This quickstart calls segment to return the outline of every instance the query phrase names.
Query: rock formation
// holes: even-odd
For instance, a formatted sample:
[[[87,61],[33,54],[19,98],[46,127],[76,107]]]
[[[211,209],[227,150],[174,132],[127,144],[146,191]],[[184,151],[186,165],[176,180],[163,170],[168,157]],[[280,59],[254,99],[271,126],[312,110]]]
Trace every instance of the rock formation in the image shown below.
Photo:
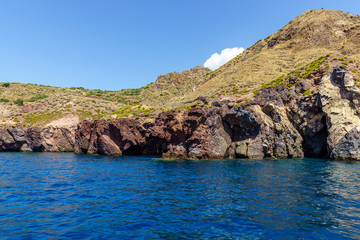
[[[202,106],[195,105],[191,108],[181,108],[160,113],[156,118],[144,119],[125,118],[116,120],[97,120],[93,122],[85,121],[78,125],[76,130],[67,128],[47,127],[43,128],[37,127],[26,129],[20,127],[6,128],[0,131],[0,151],[45,152],[60,152],[73,151],[77,154],[128,155],[160,155],[164,158],[210,159],[235,158],[249,158],[253,159],[276,158],[329,157],[336,160],[360,160],[360,124],[359,109],[360,90],[354,77],[355,70],[351,72],[344,67],[334,66],[332,70],[326,70],[319,68],[304,77],[299,73],[287,75],[287,82],[281,79],[265,86],[254,94],[254,100],[237,103],[226,100],[214,100]]]
[[[336,66],[332,70],[324,71],[319,69],[306,78],[297,77],[293,74],[287,78],[289,82],[280,81],[275,85],[267,85],[260,89],[253,100],[238,104],[228,101],[212,101],[211,105],[195,106],[189,109],[184,108],[163,112],[153,119],[137,119],[127,118],[115,120],[97,120],[93,122],[85,121],[78,125],[76,130],[64,128],[48,127],[43,128],[37,127],[26,129],[20,127],[6,128],[0,131],[0,151],[45,152],[60,152],[73,151],[77,154],[128,155],[160,155],[164,158],[210,159],[235,158],[249,158],[254,159],[277,158],[328,157],[337,160],[360,160],[360,126],[359,107],[360,91],[354,79],[354,75],[343,67]]]
[[[14,128],[5,128],[0,131],[0,151],[9,151],[32,152],[74,152],[74,129],[48,127],[44,128],[37,127],[25,129],[18,127]]]
[[[123,119],[107,121],[84,122],[78,126],[75,138],[75,154],[96,154],[117,155],[140,154],[160,154],[165,158],[180,158],[199,159],[222,158],[251,158],[255,159],[270,158],[330,157],[337,160],[360,160],[360,122],[358,110],[360,93],[360,89],[355,85],[353,76],[343,67],[335,67],[333,71],[324,71],[319,69],[306,78],[290,76],[288,85],[284,82],[275,86],[266,86],[258,92],[254,100],[246,102],[239,106],[229,102],[212,102],[212,107],[197,107],[190,109],[175,110],[162,113],[155,119],[144,121],[129,119]]]
[[[228,155],[228,151],[231,141],[230,135],[226,131],[224,127],[219,108],[195,108],[182,112],[174,111],[170,111],[160,114],[154,121],[138,122],[133,119],[123,119],[108,121],[83,122],[77,129],[75,139],[75,153],[116,155],[141,154],[156,155],[161,154],[166,158],[189,158],[194,159],[217,158],[223,158]]]
[[[153,123],[141,123],[128,119],[124,119],[109,121],[97,121],[93,123],[85,122],[79,125],[75,139],[75,154],[104,154],[108,155],[139,154],[161,154],[165,158],[214,159],[234,157],[243,158],[258,158],[271,157],[282,158],[303,157],[302,145],[302,137],[290,123],[283,109],[270,105],[265,106],[265,112],[257,105],[248,109],[223,107],[219,108],[194,108],[183,112],[171,111],[160,114]]]
[[[88,90],[81,88],[62,89],[30,84],[8,83],[2,86],[0,93],[0,118],[2,128],[0,132],[0,151],[45,151],[52,152],[73,151],[78,154],[131,155],[141,154],[146,155],[153,154],[168,158],[208,159],[213,158],[297,158],[305,157],[330,158],[337,160],[360,160],[360,69],[356,63],[360,61],[360,16],[338,11],[321,9],[308,11],[294,19],[277,32],[262,40],[214,71],[199,66],[179,73],[174,72],[159,76],[156,81],[141,88],[115,91]],[[86,120],[76,126],[80,120]]]
[[[320,85],[320,89],[319,93],[321,98],[322,108],[326,116],[328,131],[327,143],[331,158],[339,160],[360,160],[360,154],[359,142],[360,132],[360,119],[357,110],[358,100],[360,96],[360,90],[354,83],[353,76],[348,73],[344,68],[339,67],[335,69],[333,73],[323,76]]]

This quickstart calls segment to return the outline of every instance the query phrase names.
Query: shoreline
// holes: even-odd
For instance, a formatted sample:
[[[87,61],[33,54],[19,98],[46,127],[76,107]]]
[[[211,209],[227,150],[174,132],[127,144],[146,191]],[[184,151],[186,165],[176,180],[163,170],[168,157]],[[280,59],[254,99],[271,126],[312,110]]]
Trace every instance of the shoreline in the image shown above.
[[[286,159],[291,158],[329,158],[333,160],[343,160],[360,161],[360,119],[357,115],[357,96],[360,95],[359,90],[354,84],[354,77],[342,67],[335,67],[332,72],[321,75],[312,75],[312,78],[299,81],[299,85],[295,92],[289,92],[282,84],[275,88],[268,86],[258,92],[254,100],[237,105],[229,101],[213,101],[211,105],[186,109],[171,110],[160,113],[156,118],[147,120],[127,118],[112,120],[83,121],[76,128],[50,127],[36,127],[25,129],[20,127],[6,128],[0,131],[0,151],[41,152],[72,152],[76,154],[103,155],[160,155],[164,158],[175,159],[214,159],[237,158],[259,159],[270,158]],[[300,98],[288,98],[297,91],[310,93]],[[318,91],[312,93],[304,88],[314,84]],[[320,77],[321,81],[314,81]]]

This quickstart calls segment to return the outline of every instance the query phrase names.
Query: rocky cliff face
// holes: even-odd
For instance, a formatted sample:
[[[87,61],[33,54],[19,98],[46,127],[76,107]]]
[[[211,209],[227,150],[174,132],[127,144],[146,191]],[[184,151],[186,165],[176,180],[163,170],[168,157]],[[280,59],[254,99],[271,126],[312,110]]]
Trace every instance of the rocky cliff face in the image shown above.
[[[51,127],[41,128],[36,127],[27,129],[25,129],[18,127],[13,128],[6,128],[0,131],[0,151],[9,151],[32,152],[74,152],[74,130],[65,128],[55,128]]]
[[[353,75],[343,67],[335,67],[333,71],[325,71],[319,69],[306,79],[290,76],[287,83],[279,83],[276,87],[270,86],[262,88],[254,99],[237,106],[228,102],[212,102],[213,107],[209,107],[175,110],[162,113],[155,119],[142,122],[131,119],[123,119],[108,121],[85,122],[79,125],[75,137],[75,154],[96,154],[117,155],[140,154],[160,154],[165,158],[180,158],[199,159],[222,158],[288,158],[315,157],[328,157],[339,160],[360,160],[360,121],[358,109],[359,104],[360,90],[355,84]]]
[[[358,111],[360,95],[360,89],[354,84],[354,77],[343,68],[336,68],[333,73],[323,76],[321,80],[319,93],[321,100],[323,110],[326,115],[326,123],[328,130],[328,135],[327,140],[328,148],[331,158],[339,160],[360,160],[360,150],[359,146],[360,140],[360,120]]]
[[[194,159],[215,158],[223,158],[229,155],[228,150],[231,140],[230,135],[227,133],[221,117],[219,108],[195,108],[184,112],[172,111],[162,113],[154,120],[141,123],[131,119],[123,119],[108,121],[85,122],[80,124],[76,132],[75,141],[75,153],[82,154],[97,154],[116,155],[141,154],[156,155],[161,154],[166,158],[190,158]]]
[[[295,73],[290,74],[284,79],[265,85],[254,94],[254,99],[238,103],[227,100],[213,100],[210,106],[177,109],[161,113],[154,119],[137,119],[100,120],[92,122],[84,121],[75,130],[53,127],[25,129],[18,127],[0,130],[0,151],[23,151],[58,152],[73,151],[77,154],[128,155],[160,155],[164,158],[210,159],[235,158],[249,158],[253,159],[274,158],[329,157],[336,160],[360,160],[360,90],[357,78],[359,69],[352,62],[351,71],[331,60],[326,68],[316,68],[311,74]]]
[[[162,154],[163,158],[215,159],[230,158],[262,158],[266,157],[287,158],[298,158],[304,156],[302,145],[303,139],[287,118],[285,110],[270,104],[263,108],[255,105],[245,109],[238,107],[230,108],[226,106],[214,108],[194,108],[183,112],[171,111],[160,114],[153,122],[140,123],[134,120],[126,119],[107,121],[84,122],[77,128],[75,140],[75,154],[97,154],[116,155],[139,154]]]

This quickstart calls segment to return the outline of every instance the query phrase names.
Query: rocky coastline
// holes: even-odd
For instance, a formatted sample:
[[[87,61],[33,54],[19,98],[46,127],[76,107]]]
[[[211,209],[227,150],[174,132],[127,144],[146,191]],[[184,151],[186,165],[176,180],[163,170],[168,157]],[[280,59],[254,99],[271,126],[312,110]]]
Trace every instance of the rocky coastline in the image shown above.
[[[160,155],[165,158],[206,159],[241,158],[259,159],[266,158],[300,158],[305,157],[328,158],[336,160],[360,160],[360,120],[358,113],[360,94],[360,90],[355,84],[353,75],[344,68],[336,66],[332,72],[314,72],[309,79],[301,79],[291,76],[288,81],[295,86],[290,89],[283,84],[279,84],[276,88],[268,86],[258,91],[253,100],[239,104],[228,101],[222,101],[216,100],[205,106],[207,100],[203,99],[203,106],[198,106],[188,109],[184,108],[163,112],[153,119],[128,119],[85,121],[79,124],[76,129],[47,127],[43,128],[38,127],[26,129],[19,127],[1,129],[0,134],[0,151],[43,152],[73,152],[77,154],[125,155]]]
[[[74,152],[74,135],[75,129],[67,128],[45,127],[46,128],[36,127],[26,129],[19,127],[15,127],[13,128],[5,128],[0,131],[0,152],[4,151],[9,152]]]

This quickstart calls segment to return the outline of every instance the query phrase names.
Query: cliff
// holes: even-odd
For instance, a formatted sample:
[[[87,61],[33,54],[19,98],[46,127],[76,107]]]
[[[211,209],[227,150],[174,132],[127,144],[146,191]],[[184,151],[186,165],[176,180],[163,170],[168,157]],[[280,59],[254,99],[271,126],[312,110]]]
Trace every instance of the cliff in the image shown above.
[[[360,124],[359,111],[360,88],[356,85],[357,79],[354,80],[354,71],[348,72],[345,67],[335,66],[331,70],[317,69],[307,79],[297,77],[293,74],[289,76],[287,80],[275,86],[265,86],[257,92],[255,98],[240,105],[229,101],[212,101],[211,106],[195,107],[189,109],[183,108],[160,113],[155,119],[138,119],[98,120],[93,122],[85,121],[78,125],[76,131],[65,128],[34,128],[24,129],[19,127],[3,129],[0,133],[0,151],[33,151],[54,152],[73,151],[77,154],[130,155],[161,155],[166,158],[211,159],[234,158],[276,158],[329,157],[336,160],[360,160]],[[331,60],[328,64],[335,65],[337,60]]]
[[[358,86],[359,79],[357,65],[352,61],[347,62],[345,58],[340,56],[333,56],[329,54],[304,67],[270,83],[254,91],[254,99],[238,103],[234,103],[230,101],[212,101],[211,106],[197,107],[189,109],[183,108],[162,113],[155,119],[144,121],[129,119],[123,119],[108,121],[85,122],[79,125],[75,137],[75,154],[95,154],[116,155],[139,154],[160,154],[165,158],[184,158],[197,159],[220,158],[276,158],[329,157],[338,160],[360,160],[359,140],[360,134],[359,108],[360,90]]]
[[[32,152],[74,152],[74,129],[62,128],[57,128],[51,127],[41,128],[37,127],[25,129],[20,127],[13,128],[5,128],[0,131],[0,152],[3,151]]]
[[[155,82],[142,88],[117,91],[90,90],[75,88],[65,90],[43,86],[24,86],[20,84],[5,84],[0,87],[1,100],[0,105],[2,109],[0,116],[4,126],[0,133],[0,151],[73,151],[78,154],[131,155],[142,154],[161,155],[165,158],[209,159],[214,158],[280,158],[321,157],[339,160],[360,160],[359,140],[360,136],[360,70],[357,64],[360,60],[359,38],[360,32],[360,17],[346,13],[322,9],[309,11],[299,16],[277,32],[265,39],[260,41],[226,64],[214,71],[199,66],[179,73],[174,72],[159,76]],[[19,96],[26,96],[27,100],[23,104],[15,99]]]

